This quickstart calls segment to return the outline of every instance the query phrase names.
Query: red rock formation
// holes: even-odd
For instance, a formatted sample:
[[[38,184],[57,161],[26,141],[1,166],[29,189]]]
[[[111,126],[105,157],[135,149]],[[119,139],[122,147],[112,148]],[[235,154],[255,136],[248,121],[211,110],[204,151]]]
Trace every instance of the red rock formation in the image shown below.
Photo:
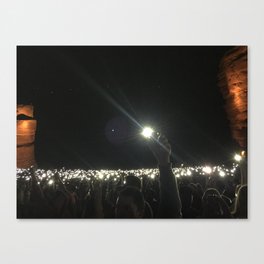
[[[220,63],[219,81],[219,85],[222,93],[226,102],[225,107],[230,124],[231,131],[233,137],[242,148],[246,148],[247,144],[247,46],[241,46],[233,49],[226,53]]]
[[[21,105],[17,105],[17,115],[18,115],[22,114],[27,116],[33,118],[33,106],[31,105],[23,105],[19,104]]]
[[[36,127],[37,122],[38,121],[30,119],[32,120],[17,120],[17,168],[28,168],[31,166],[36,164],[35,159],[34,150],[34,146]],[[33,117],[33,106],[23,105],[18,105],[17,108],[17,115],[21,115],[21,114],[29,117],[29,119]]]

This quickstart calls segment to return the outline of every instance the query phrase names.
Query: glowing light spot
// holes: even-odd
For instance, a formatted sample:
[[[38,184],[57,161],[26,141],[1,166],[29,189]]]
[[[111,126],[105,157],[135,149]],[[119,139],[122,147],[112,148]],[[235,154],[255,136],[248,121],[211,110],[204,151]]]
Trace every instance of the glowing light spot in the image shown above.
[[[221,171],[219,172],[219,176],[224,177],[226,175],[225,172]]]
[[[50,185],[52,185],[54,181],[53,180],[49,180],[48,183]]]
[[[154,131],[151,127],[145,127],[142,132],[141,134],[146,138],[150,138],[152,135]]]
[[[203,172],[208,173],[206,174],[211,174],[212,172],[212,168],[208,166],[207,166],[203,168]]]
[[[243,159],[242,158],[239,154],[235,154],[234,159],[238,162],[239,162]]]

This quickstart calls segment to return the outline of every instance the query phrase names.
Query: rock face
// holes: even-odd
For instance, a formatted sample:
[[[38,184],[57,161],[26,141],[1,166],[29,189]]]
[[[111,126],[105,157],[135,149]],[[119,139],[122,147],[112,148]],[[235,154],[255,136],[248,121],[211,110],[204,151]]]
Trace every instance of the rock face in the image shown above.
[[[233,49],[226,53],[220,63],[219,80],[219,85],[222,93],[224,97],[226,103],[225,107],[229,121],[230,121],[230,126],[233,138],[235,139],[241,148],[247,148],[247,46],[241,46]]]
[[[18,105],[17,108],[17,116],[19,116],[23,115],[23,119],[21,120],[17,120],[17,168],[28,168],[31,166],[36,164],[35,159],[34,150],[34,146],[36,129],[37,121],[33,119],[33,106],[29,105]],[[24,117],[28,116],[28,120]]]
[[[17,105],[17,116],[22,115],[23,115],[33,118],[33,111],[34,109],[32,105],[23,105],[19,104],[21,105]]]

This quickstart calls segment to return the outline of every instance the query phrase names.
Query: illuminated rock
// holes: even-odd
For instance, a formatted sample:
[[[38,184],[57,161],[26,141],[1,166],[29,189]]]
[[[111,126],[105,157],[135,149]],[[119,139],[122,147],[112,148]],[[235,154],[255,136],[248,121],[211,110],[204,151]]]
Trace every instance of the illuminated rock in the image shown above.
[[[17,105],[17,116],[22,114],[29,117],[33,118],[33,106],[31,105],[23,105],[19,104],[21,105]]]
[[[37,121],[33,119],[33,106],[29,105],[18,105],[17,108],[17,116],[19,117],[23,116],[23,120],[17,120],[17,168],[28,168],[31,166],[36,164],[35,159],[34,150],[34,146],[36,129]]]
[[[230,124],[231,131],[233,137],[241,147],[245,148],[247,145],[247,79],[247,46],[241,46],[233,49],[226,53],[220,63],[219,81],[219,85],[222,93],[226,102],[225,107]]]

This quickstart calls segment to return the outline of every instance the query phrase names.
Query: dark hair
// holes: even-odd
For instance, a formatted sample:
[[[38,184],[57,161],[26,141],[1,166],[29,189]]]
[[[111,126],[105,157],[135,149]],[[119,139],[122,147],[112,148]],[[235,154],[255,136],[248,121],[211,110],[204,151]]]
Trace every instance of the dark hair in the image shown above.
[[[144,211],[144,203],[145,203],[143,195],[140,190],[134,187],[129,186],[120,191],[119,196],[125,196],[132,197],[133,201],[137,207],[139,211]]]
[[[132,175],[127,175],[125,179],[126,181],[125,185],[137,188],[140,190],[141,190],[142,184],[140,178],[136,176]]]
[[[214,188],[207,188],[202,197],[202,201],[204,202],[207,198],[208,196],[212,196],[221,197],[221,196],[218,190]]]

